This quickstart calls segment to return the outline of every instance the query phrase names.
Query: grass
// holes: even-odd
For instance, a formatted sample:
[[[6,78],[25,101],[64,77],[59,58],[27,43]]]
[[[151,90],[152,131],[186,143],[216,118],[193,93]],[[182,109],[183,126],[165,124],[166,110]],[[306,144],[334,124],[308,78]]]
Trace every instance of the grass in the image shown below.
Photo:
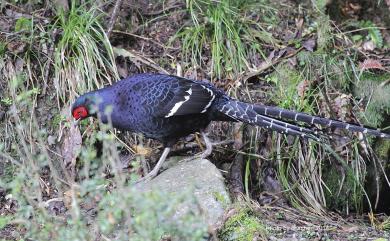
[[[384,117],[383,110],[387,108],[387,102],[386,94],[382,93],[387,87],[381,90],[371,85],[379,86],[381,82],[363,81],[357,65],[357,54],[353,52],[348,55],[331,49],[334,43],[336,35],[331,35],[333,31],[326,16],[321,15],[317,20],[318,31],[317,50],[313,52],[305,51],[298,54],[297,59],[298,68],[281,63],[277,66],[274,73],[268,76],[267,80],[275,85],[275,91],[271,97],[278,105],[284,108],[297,110],[317,115],[351,121],[349,113],[356,109],[363,122],[372,126],[379,126]],[[361,156],[359,143],[352,141],[344,144],[334,140],[327,144],[336,152],[329,152],[329,147],[325,148],[326,143],[319,143],[295,140],[294,144],[278,135],[275,139],[278,144],[274,145],[275,156],[278,160],[279,178],[286,192],[287,197],[294,207],[321,215],[325,214],[326,209],[336,210],[342,213],[357,212],[362,212],[363,202],[371,203],[364,189],[367,173],[366,162],[375,162],[379,165],[377,158]],[[377,93],[373,98],[373,104],[368,103],[366,113],[370,121],[364,118],[364,112],[359,111],[354,99],[345,94],[354,90],[356,96],[365,96],[365,94],[359,95],[356,89],[360,89],[364,93]],[[368,141],[367,145],[373,144]],[[379,78],[377,73],[375,78]]]
[[[200,240],[207,235],[207,230],[198,213],[189,213],[176,220],[166,220],[166,216],[172,216],[175,209],[183,198],[188,199],[194,196],[164,198],[168,195],[164,193],[142,193],[132,188],[131,178],[120,170],[119,151],[126,148],[108,131],[106,126],[94,127],[82,125],[83,141],[74,171],[63,166],[62,147],[57,143],[58,139],[64,140],[69,133],[68,111],[67,107],[77,95],[85,91],[95,89],[113,81],[116,77],[116,67],[111,45],[100,22],[103,15],[98,8],[87,4],[76,6],[74,2],[68,12],[58,12],[56,19],[46,26],[27,19],[18,20],[16,28],[21,31],[19,37],[26,45],[28,50],[16,57],[8,52],[4,53],[5,57],[1,59],[1,69],[8,68],[6,74],[1,76],[1,84],[6,84],[7,94],[1,97],[2,106],[8,106],[4,122],[0,122],[0,129],[6,134],[1,136],[0,159],[6,162],[6,172],[1,174],[0,186],[5,188],[11,199],[17,201],[16,213],[0,219],[0,227],[14,227],[14,232],[20,239],[25,238],[36,240],[95,240],[99,238],[113,238],[137,240],[157,240],[164,236],[171,236],[180,240]],[[64,204],[68,212],[63,216],[50,212],[52,205],[58,202]],[[52,55],[48,52],[40,58],[40,48],[44,45],[48,47],[52,46]],[[103,145],[100,155],[96,152],[95,145],[99,140]],[[11,56],[21,60],[22,67],[17,69]],[[50,136],[55,139],[56,151],[48,143]],[[90,205],[98,215],[88,212],[84,205]],[[54,77],[54,81],[47,80],[46,76]],[[38,96],[40,100],[38,109]],[[46,93],[42,93],[46,87]]]
[[[54,65],[55,69],[54,82],[59,104],[74,98],[77,94],[95,89],[97,87],[102,87],[104,84],[111,83],[118,78],[112,47],[105,33],[105,31],[99,23],[103,15],[101,11],[93,5],[89,8],[83,5],[77,7],[73,1],[70,10],[66,13],[59,9],[57,20],[52,27],[52,31],[60,31],[60,38],[55,49],[54,56]]]
[[[214,78],[220,78],[224,76],[236,76],[249,68],[255,67],[248,61],[249,56],[258,55],[264,57],[260,43],[276,44],[277,42],[270,33],[266,31],[267,26],[272,26],[276,21],[276,10],[269,7],[263,2],[258,2],[247,0],[232,1],[230,0],[222,1],[200,0],[187,0],[186,2],[188,11],[192,21],[191,25],[183,28],[177,35],[182,41],[182,50],[184,58],[194,66],[203,67],[210,64],[210,75]],[[211,62],[205,59],[208,54],[209,51],[211,56]],[[262,22],[257,21],[257,17],[261,18]]]
[[[10,179],[5,178],[0,180],[0,185],[10,191],[11,197],[18,202],[17,213],[0,219],[0,226],[17,225],[23,232],[21,236],[36,240],[94,240],[100,237],[137,240],[157,240],[166,235],[174,237],[180,240],[202,240],[207,234],[207,228],[199,214],[191,211],[177,219],[167,220],[167,217],[172,217],[176,209],[183,199],[194,199],[192,192],[185,196],[176,196],[172,195],[166,200],[167,193],[157,192],[141,193],[128,179],[127,173],[121,172],[118,149],[121,145],[108,130],[108,126],[100,126],[101,131],[85,136],[80,155],[82,161],[78,163],[78,175],[74,177],[69,169],[57,165],[64,160],[55,156],[50,155],[46,148],[45,140],[47,136],[46,130],[41,128],[34,118],[32,122],[24,117],[31,115],[32,107],[28,113],[17,111],[31,106],[33,95],[24,95],[25,91],[17,92],[25,87],[15,83],[11,86],[19,86],[12,90],[13,95],[12,112],[12,119],[17,123],[15,143],[13,142],[15,154],[0,156],[15,165],[15,170],[5,175],[12,175]],[[67,217],[54,215],[49,211],[51,202],[62,201],[68,210]],[[103,142],[102,156],[97,156],[94,144],[98,140]],[[48,168],[50,175],[42,178],[42,172],[44,168]],[[89,205],[98,215],[88,212],[84,205]],[[48,194],[54,191],[56,194]]]
[[[57,140],[64,138],[63,133],[69,133],[68,111],[67,106],[77,94],[111,83],[117,78],[115,63],[111,45],[101,24],[103,12],[87,4],[77,6],[73,3],[68,13],[58,12],[56,17],[50,24],[23,17],[16,21],[14,26],[18,33],[0,42],[0,56],[1,84],[5,84],[6,90],[0,100],[1,107],[6,109],[5,120],[0,123],[1,134],[0,157],[7,162],[4,173],[0,181],[0,186],[5,187],[9,198],[17,201],[18,207],[15,214],[0,217],[0,228],[13,224],[20,232],[20,239],[47,240],[94,240],[99,237],[107,239],[156,240],[169,236],[183,240],[200,240],[207,236],[207,228],[201,222],[198,213],[190,213],[179,220],[167,220],[181,199],[193,199],[193,195],[167,198],[165,193],[139,193],[130,186],[136,177],[120,171],[119,151],[125,149],[125,145],[103,126],[91,126],[86,122],[81,126],[83,141],[74,172],[60,165],[64,160],[57,151],[61,148]],[[349,37],[335,32],[326,15],[320,15],[313,25],[317,36],[317,48],[314,52],[302,51],[296,56],[297,64],[293,66],[282,60],[264,79],[274,87],[269,99],[281,107],[327,116],[338,114],[340,118],[351,118],[350,112],[358,113],[362,122],[375,126],[385,126],[390,106],[386,82],[388,74],[373,70],[360,71],[357,65],[359,55],[348,47],[341,50],[333,48],[337,41]],[[260,160],[271,162],[278,170],[278,178],[290,203],[299,210],[325,216],[330,209],[346,213],[352,211],[362,212],[362,204],[367,195],[363,187],[367,176],[368,162],[376,163],[378,170],[384,169],[380,159],[387,160],[389,145],[372,139],[363,144],[352,142],[344,144],[336,142],[330,151],[320,144],[287,137],[273,133],[269,157]],[[277,21],[276,10],[248,0],[232,1],[187,0],[187,10],[191,21],[177,35],[182,41],[183,55],[190,64],[203,67],[209,66],[213,78],[236,77],[254,66],[253,55],[263,59],[263,44],[269,47],[280,44],[269,32]],[[268,236],[260,217],[250,209],[242,208],[227,221],[219,234],[221,238],[234,237],[238,240],[251,240]],[[251,196],[253,189],[258,187],[257,176],[261,167],[257,167],[253,159],[248,158],[245,166],[244,185],[247,197]],[[265,148],[259,144],[264,134],[257,128],[249,134],[249,153],[258,153]],[[382,44],[377,31],[359,32],[361,39],[374,41],[378,48]],[[26,45],[24,53],[8,53],[8,46],[14,40]],[[69,211],[66,216],[52,214],[57,197]],[[373,147],[379,158],[362,155]],[[94,145],[98,141],[102,143],[102,155],[98,154]],[[359,28],[375,29],[371,23],[363,22]],[[91,205],[94,213],[88,213],[85,205]],[[389,223],[387,219],[380,228],[388,229]],[[55,142],[54,147],[47,144],[54,136]],[[367,108],[359,112],[360,102]],[[349,97],[351,92],[361,100]],[[351,43],[357,44],[361,40],[354,39]],[[138,170],[135,163],[131,171]]]

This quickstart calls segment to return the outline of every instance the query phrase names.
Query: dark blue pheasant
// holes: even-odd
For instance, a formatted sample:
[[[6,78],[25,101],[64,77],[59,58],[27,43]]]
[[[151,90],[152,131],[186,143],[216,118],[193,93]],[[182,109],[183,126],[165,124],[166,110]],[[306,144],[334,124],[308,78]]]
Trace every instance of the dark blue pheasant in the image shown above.
[[[228,96],[222,91],[207,82],[197,81],[175,76],[158,74],[138,74],[120,81],[108,87],[87,93],[79,97],[72,107],[72,115],[77,121],[91,116],[100,118],[103,123],[111,123],[113,127],[128,131],[142,133],[147,137],[161,141],[166,147],[157,165],[147,177],[157,176],[158,170],[168,154],[171,146],[180,138],[197,131],[202,131],[212,121],[240,121],[270,129],[282,133],[301,136],[318,140],[317,131],[283,121],[286,119],[295,122],[300,122],[344,129],[356,132],[366,133],[371,135],[390,139],[390,134],[384,133],[380,131],[341,121],[318,117],[279,108],[241,102]]]

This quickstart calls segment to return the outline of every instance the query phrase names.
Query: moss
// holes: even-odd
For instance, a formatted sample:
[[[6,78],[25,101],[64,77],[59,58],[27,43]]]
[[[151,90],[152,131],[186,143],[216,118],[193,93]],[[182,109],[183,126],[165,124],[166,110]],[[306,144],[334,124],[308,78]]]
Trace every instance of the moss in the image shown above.
[[[262,239],[266,239],[266,230],[264,226],[261,222],[258,217],[256,217],[252,211],[248,208],[240,208],[237,213],[228,219],[221,230],[218,235],[219,239],[223,241],[228,241],[232,240],[237,241],[248,241],[257,240],[258,238]]]
[[[375,81],[379,82],[386,81],[390,78],[390,73],[387,73],[379,74],[366,71],[362,73],[360,77],[361,80],[366,80]]]
[[[218,192],[214,192],[213,195],[215,199],[216,200],[224,206],[227,206],[229,202],[229,200],[227,200],[225,196]]]
[[[303,96],[300,96],[298,92],[299,86],[304,80],[299,72],[295,70],[286,64],[282,64],[276,67],[276,71],[268,77],[267,81],[275,84],[275,91],[269,98],[279,106],[279,107],[312,113],[313,109],[311,105],[309,100],[312,95],[312,91],[309,85]]]
[[[360,116],[363,122],[371,126],[386,126],[385,120],[386,114],[389,115],[390,113],[390,85],[383,85],[384,81],[386,81],[390,78],[390,74],[374,74],[370,72],[365,72],[361,75],[359,83],[355,85],[354,91],[354,95],[364,100],[369,100],[365,109],[365,111],[360,113]]]
[[[381,160],[382,159],[387,160],[390,155],[390,142],[386,140],[382,139],[380,139],[376,142],[375,147],[375,152]],[[385,166],[385,168],[389,168],[390,170],[390,166]]]
[[[14,176],[17,171],[17,167],[9,162],[4,162],[0,163],[0,180],[1,178],[0,184],[0,186],[2,182],[4,183],[8,183],[12,181]]]
[[[357,212],[361,211],[362,207],[362,196],[361,189],[357,183],[353,173],[349,171],[345,171],[345,178],[346,179],[342,180],[342,173],[339,171],[344,167],[337,167],[337,165],[331,164],[327,164],[323,169],[323,179],[327,187],[325,190],[325,195],[327,207],[332,210],[335,210],[344,214],[347,214],[347,212]]]

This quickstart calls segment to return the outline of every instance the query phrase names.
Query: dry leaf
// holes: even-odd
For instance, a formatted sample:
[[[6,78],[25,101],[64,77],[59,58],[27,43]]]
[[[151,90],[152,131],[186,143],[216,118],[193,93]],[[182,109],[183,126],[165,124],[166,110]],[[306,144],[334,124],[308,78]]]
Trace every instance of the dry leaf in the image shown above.
[[[116,221],[112,213],[110,211],[108,214],[107,220],[108,220],[110,224],[115,224],[116,222]]]
[[[82,137],[80,131],[78,127],[74,125],[73,124],[70,128],[68,133],[65,133],[65,136],[61,151],[62,155],[64,159],[65,166],[69,166],[74,167],[76,163],[76,159],[80,151],[82,142]]]
[[[357,226],[343,226],[342,229],[343,232],[349,233],[354,232],[359,230],[359,227]]]
[[[359,63],[359,69],[363,70],[372,69],[384,69],[384,68],[379,60],[370,59],[366,59],[365,61],[364,59],[364,62]]]
[[[332,109],[337,113],[338,118],[344,121],[351,121],[347,118],[350,116],[351,112],[350,99],[351,101],[351,95],[342,94],[340,95],[334,99],[334,101],[332,105]]]
[[[70,209],[72,206],[72,202],[75,197],[79,197],[81,192],[77,191],[77,188],[72,188],[64,192],[63,197],[64,195],[63,201],[66,208]]]
[[[295,22],[297,29],[302,29],[304,21],[304,19],[302,18],[298,18],[300,19],[295,19]]]
[[[152,149],[150,148],[145,147],[143,146],[137,145],[133,145],[132,148],[134,149],[137,154],[141,155],[148,156],[152,153]]]
[[[56,144],[56,137],[52,135],[49,135],[47,139],[48,145],[51,146]]]
[[[362,45],[363,49],[363,50],[368,51],[373,51],[375,49],[375,45],[373,41],[369,40],[371,41],[368,41],[364,42],[363,47]]]
[[[311,52],[313,52],[315,47],[316,47],[316,40],[315,42],[314,38],[310,38],[312,39],[309,39],[303,42],[302,46],[307,50]]]
[[[304,80],[300,82],[297,86],[297,91],[299,96],[302,97],[303,97],[306,91],[310,84],[308,80]]]
[[[298,63],[297,58],[298,57],[294,56],[292,57],[291,57],[287,59],[289,66],[293,67],[297,66]]]

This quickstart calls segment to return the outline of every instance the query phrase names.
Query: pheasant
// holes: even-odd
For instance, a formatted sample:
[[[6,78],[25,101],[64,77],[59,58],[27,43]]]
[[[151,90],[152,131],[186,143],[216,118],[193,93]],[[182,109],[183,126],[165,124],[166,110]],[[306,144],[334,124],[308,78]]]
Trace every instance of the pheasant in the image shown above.
[[[307,123],[312,125],[316,124],[327,127],[344,129],[354,132],[359,132],[383,138],[390,139],[390,134],[378,130],[336,120],[313,116],[307,114],[264,105],[247,103],[231,98],[221,90],[209,83],[170,75],[158,74],[137,74],[117,82],[104,88],[86,93],[77,98],[72,107],[72,116],[78,121],[92,116],[104,123],[110,123],[114,128],[143,134],[147,137],[161,141],[165,148],[159,160],[151,172],[142,179],[148,180],[156,176],[161,166],[169,153],[172,146],[180,138],[195,132],[201,132],[206,144],[206,148],[203,158],[211,153],[212,145],[203,131],[211,121],[240,121],[245,123],[262,127],[281,133],[309,138],[319,141],[319,134],[313,129],[296,124],[300,122]],[[291,123],[286,121],[290,119]]]

